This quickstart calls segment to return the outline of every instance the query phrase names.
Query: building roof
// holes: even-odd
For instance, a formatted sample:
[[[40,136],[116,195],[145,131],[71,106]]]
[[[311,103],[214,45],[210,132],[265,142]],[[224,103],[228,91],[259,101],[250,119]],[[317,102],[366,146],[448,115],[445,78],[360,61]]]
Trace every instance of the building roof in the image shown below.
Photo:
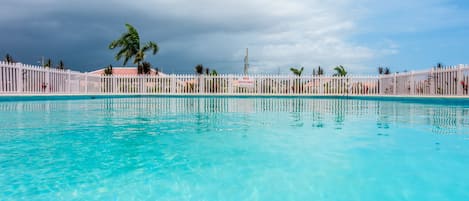
[[[115,75],[138,75],[138,71],[137,67],[113,67],[112,70],[112,74]],[[88,73],[92,74],[99,75],[104,75],[105,68],[104,68],[90,72]],[[150,69],[150,75],[156,75],[156,70],[154,69]],[[158,72],[158,75],[167,75],[161,72]]]

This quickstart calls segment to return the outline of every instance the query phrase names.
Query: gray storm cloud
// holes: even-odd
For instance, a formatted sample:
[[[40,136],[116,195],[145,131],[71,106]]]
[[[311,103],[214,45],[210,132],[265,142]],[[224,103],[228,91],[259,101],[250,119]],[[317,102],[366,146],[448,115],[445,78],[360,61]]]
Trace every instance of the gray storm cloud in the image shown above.
[[[250,49],[252,71],[258,73],[275,72],[279,71],[286,72],[293,66],[304,66],[308,68],[319,65],[327,67],[342,64],[350,67],[351,71],[364,72],[371,70],[365,65],[378,57],[400,53],[397,45],[391,41],[378,48],[352,40],[357,35],[368,27],[360,25],[372,12],[361,5],[374,3],[370,1],[354,1],[350,0],[330,1],[311,0],[307,1],[299,0],[289,1],[285,0],[217,1],[208,0],[194,1],[183,0],[161,1],[157,0],[127,1],[120,0],[106,1],[70,1],[48,0],[39,1],[11,0],[4,0],[0,8],[0,25],[3,30],[0,34],[0,54],[10,53],[25,63],[35,63],[43,56],[55,60],[62,59],[73,69],[85,71],[92,70],[109,64],[118,65],[122,63],[113,60],[114,52],[107,49],[109,42],[118,37],[125,30],[124,23],[130,23],[140,31],[142,41],[152,40],[158,42],[161,51],[155,56],[148,56],[147,59],[156,67],[162,68],[166,72],[182,73],[193,72],[193,67],[200,63],[225,73],[241,73],[244,49]],[[389,3],[390,9],[395,9],[394,4]]]

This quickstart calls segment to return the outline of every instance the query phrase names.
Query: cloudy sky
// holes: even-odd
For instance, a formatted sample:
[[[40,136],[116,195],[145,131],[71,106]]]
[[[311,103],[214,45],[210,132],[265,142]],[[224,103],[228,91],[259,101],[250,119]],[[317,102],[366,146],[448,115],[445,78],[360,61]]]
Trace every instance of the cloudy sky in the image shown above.
[[[388,66],[393,71],[429,68],[439,62],[449,65],[469,63],[469,2],[461,0],[390,0],[386,1],[366,0],[240,0],[236,1],[220,0],[143,0],[136,1],[120,0],[100,1],[96,0],[2,0],[0,7],[0,52],[2,56],[8,53],[21,63],[36,64],[42,56],[52,59],[56,64],[61,58],[69,68],[82,71],[94,70],[107,65],[121,66],[123,61],[115,61],[113,55],[117,52],[107,49],[109,43],[120,36],[125,30],[124,23],[130,23],[138,29],[142,42],[151,40],[157,42],[161,49],[157,55],[145,57],[153,65],[168,73],[192,73],[195,65],[200,63],[222,73],[242,73],[245,48],[249,48],[252,72],[261,73],[287,73],[290,67],[304,66],[306,73],[311,73],[313,68],[320,65],[330,72],[333,66],[342,64],[352,73],[376,73],[377,66]]]

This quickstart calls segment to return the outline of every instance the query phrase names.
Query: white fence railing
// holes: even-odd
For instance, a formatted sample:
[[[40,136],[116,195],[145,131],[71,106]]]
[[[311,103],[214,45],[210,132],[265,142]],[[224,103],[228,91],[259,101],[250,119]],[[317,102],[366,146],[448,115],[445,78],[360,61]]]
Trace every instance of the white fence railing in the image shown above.
[[[419,96],[423,95],[442,96],[468,96],[469,66],[463,65],[432,70],[379,76],[347,76],[343,77],[329,76],[301,76],[303,77],[280,75],[221,75],[215,76],[199,75],[158,75],[103,76],[67,70],[60,70],[21,64],[13,64],[0,62],[0,94],[231,94],[236,95],[240,94],[279,95],[404,95]]]
[[[424,96],[468,96],[469,70],[469,65],[460,65],[456,66],[453,66],[441,68],[434,68],[430,70],[422,71],[413,71],[405,73],[380,76],[380,92],[384,95],[401,95]]]

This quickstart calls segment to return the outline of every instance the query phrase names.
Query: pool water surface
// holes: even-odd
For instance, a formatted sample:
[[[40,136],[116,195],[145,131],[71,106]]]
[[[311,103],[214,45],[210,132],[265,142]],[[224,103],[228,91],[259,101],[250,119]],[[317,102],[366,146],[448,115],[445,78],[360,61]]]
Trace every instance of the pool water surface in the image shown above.
[[[412,102],[323,98],[281,98],[135,97],[74,100],[0,102],[0,200],[313,200],[342,201],[430,200],[468,200],[469,194],[469,105],[450,105]]]

